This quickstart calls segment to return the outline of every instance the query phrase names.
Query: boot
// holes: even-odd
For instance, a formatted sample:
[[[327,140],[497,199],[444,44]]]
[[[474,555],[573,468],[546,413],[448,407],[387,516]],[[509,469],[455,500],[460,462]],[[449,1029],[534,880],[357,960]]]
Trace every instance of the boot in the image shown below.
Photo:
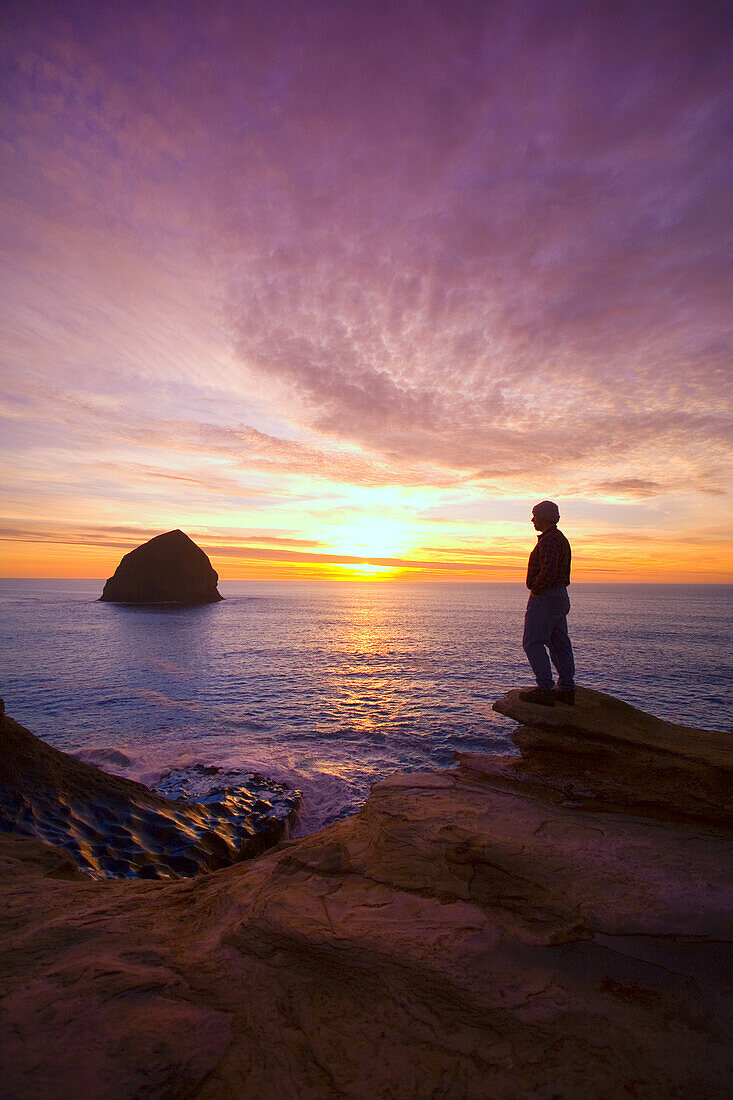
[[[553,692],[556,702],[571,706],[575,706],[575,689],[561,689],[556,686]]]
[[[555,697],[553,691],[548,691],[540,688],[536,688],[525,692],[520,692],[520,699],[527,702],[542,706],[551,707],[555,706]]]

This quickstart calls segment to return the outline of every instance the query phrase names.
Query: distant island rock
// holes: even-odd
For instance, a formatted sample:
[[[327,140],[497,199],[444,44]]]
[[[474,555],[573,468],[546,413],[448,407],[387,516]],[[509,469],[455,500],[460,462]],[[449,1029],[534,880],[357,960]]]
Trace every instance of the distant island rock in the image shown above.
[[[112,577],[107,580],[101,597],[102,601],[142,605],[173,604],[187,606],[217,602],[223,599],[217,588],[218,576],[205,552],[182,531],[177,529],[153,538],[124,556]]]

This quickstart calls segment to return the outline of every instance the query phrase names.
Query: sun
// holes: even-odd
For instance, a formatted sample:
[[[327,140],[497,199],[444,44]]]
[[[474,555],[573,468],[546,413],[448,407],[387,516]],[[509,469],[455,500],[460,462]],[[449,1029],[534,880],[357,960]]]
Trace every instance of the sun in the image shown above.
[[[351,564],[342,566],[344,573],[352,577],[365,580],[378,579],[385,579],[401,571],[388,566],[368,563],[361,563],[359,564]]]

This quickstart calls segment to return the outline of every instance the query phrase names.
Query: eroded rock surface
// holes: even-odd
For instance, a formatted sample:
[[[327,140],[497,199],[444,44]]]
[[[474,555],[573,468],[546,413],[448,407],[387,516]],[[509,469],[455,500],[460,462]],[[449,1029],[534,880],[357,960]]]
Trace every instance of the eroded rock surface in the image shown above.
[[[100,600],[104,601],[142,605],[172,604],[188,606],[217,602],[223,599],[217,590],[218,576],[205,552],[179,529],[155,537],[124,556],[112,577],[106,581]]]
[[[316,1100],[340,1097],[607,1100],[619,1097],[716,1097],[726,1094],[730,1027],[726,1006],[731,956],[731,834],[724,824],[685,803],[662,814],[659,802],[612,802],[612,790],[600,785],[605,762],[595,749],[601,777],[582,754],[582,771],[593,798],[563,787],[548,758],[468,757],[454,771],[396,776],[376,786],[361,813],[312,836],[285,844],[254,861],[179,883],[66,881],[52,858],[0,850],[5,892],[3,1003],[5,1079],[16,1097],[89,1095]],[[558,735],[594,743],[618,712],[611,697],[583,693],[578,707],[550,730],[535,710],[521,714],[520,743],[533,730],[533,752]],[[700,766],[728,767],[717,755],[725,738],[687,731],[696,749],[680,755]],[[634,765],[638,790],[646,789],[642,732]],[[651,779],[657,775],[660,730],[652,721]],[[722,793],[710,783],[704,797],[717,805]],[[583,725],[592,709],[599,721],[592,731]],[[617,739],[630,745],[628,724]],[[511,694],[499,706],[515,707]]]
[[[79,868],[93,878],[122,877],[173,879],[210,871],[256,855],[289,835],[290,826],[296,821],[301,795],[272,783],[259,776],[255,789],[224,787],[213,790],[205,800],[172,800],[159,796],[141,784],[109,774],[49,746],[6,715],[0,713],[0,831],[33,838],[66,850]]]
[[[513,691],[495,703],[493,709],[521,723],[513,736],[522,756],[511,761],[509,773],[513,779],[537,783],[569,792],[589,806],[595,803],[622,811],[633,809],[672,819],[682,816],[700,817],[716,824],[733,825],[733,733],[703,731],[663,721],[604,693],[580,687],[576,693],[576,706],[539,707],[521,700],[519,691]],[[460,757],[465,766],[471,766],[470,755]]]

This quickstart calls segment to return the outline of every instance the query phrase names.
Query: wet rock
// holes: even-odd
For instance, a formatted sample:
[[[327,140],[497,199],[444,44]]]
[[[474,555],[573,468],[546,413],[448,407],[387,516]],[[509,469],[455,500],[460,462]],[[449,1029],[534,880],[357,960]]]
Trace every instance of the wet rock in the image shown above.
[[[142,605],[174,604],[188,606],[217,602],[222,599],[217,588],[218,576],[212,567],[207,555],[182,530],[174,530],[155,537],[124,556],[113,576],[106,582],[100,599],[104,601]]]
[[[79,868],[94,879],[114,876],[176,878],[213,870],[256,855],[288,836],[296,819],[301,795],[272,783],[277,801],[268,814],[253,810],[263,788],[258,781],[251,792],[246,787],[217,789],[206,799],[167,799],[139,783],[107,773],[47,745],[7,716],[0,717],[0,832],[33,838],[66,850]]]

